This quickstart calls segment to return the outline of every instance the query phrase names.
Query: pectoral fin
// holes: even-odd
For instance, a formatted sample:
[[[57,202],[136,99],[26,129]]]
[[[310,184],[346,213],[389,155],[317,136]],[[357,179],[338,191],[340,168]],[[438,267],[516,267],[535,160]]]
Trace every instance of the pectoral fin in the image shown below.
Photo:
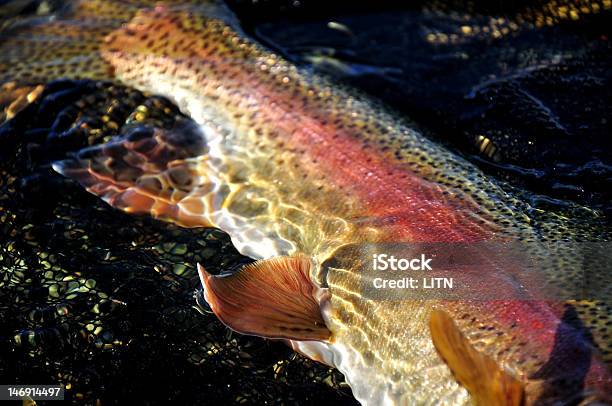
[[[185,121],[172,130],[146,127],[135,128],[126,135],[102,145],[81,150],[73,158],[53,163],[53,168],[58,172],[77,181],[90,192],[102,198],[112,206],[129,213],[150,214],[155,218],[176,223],[186,227],[205,227],[210,226],[207,216],[212,187],[206,175],[206,146],[202,135],[195,124]]]
[[[331,334],[325,325],[317,298],[317,288],[310,279],[311,262],[307,257],[300,256],[296,257],[280,257],[256,262],[245,266],[237,273],[227,276],[212,276],[202,266],[198,266],[206,300],[217,317],[230,328],[241,333],[261,336],[268,338],[280,338],[296,340],[328,340]]]
[[[434,310],[430,319],[430,329],[433,343],[439,354],[451,370],[458,382],[465,387],[478,405],[501,405],[508,406],[522,405],[524,401],[524,385],[519,381],[501,368],[494,360],[478,351],[474,348],[460,331],[448,314],[440,310]]]

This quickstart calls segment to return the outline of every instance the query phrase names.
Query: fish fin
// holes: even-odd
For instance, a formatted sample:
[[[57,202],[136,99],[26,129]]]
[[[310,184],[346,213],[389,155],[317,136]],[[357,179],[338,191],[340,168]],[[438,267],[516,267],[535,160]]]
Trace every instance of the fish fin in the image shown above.
[[[37,15],[12,19],[8,22],[0,21],[0,84],[14,80],[21,84],[42,83],[61,78],[72,79],[115,80],[114,68],[102,55],[101,49],[105,46],[107,36],[116,31],[126,32],[121,28],[140,13],[147,13],[142,9],[150,6],[152,10],[170,9],[175,10],[194,10],[193,15],[203,14],[211,18],[220,18],[235,24],[233,14],[220,2],[201,0],[165,0],[162,5],[158,0],[139,0],[135,1],[117,0],[67,0],[62,2],[62,6],[48,15]],[[138,41],[143,44],[148,42],[139,37]],[[155,34],[155,28],[149,34]]]
[[[0,125],[6,121],[11,120],[14,116],[36,100],[42,93],[44,89],[44,85],[24,86],[19,86],[14,82],[9,82],[2,85],[0,85]]]
[[[478,405],[522,405],[524,401],[524,384],[504,370],[491,358],[475,349],[461,332],[448,314],[441,310],[433,310],[429,324],[433,344],[441,357],[448,366],[459,383],[465,387]]]
[[[114,80],[114,70],[110,64],[101,57],[100,48],[105,37],[112,31],[121,25],[122,20],[100,16],[85,16],[78,12],[68,11],[69,7],[65,11],[49,16],[37,16],[17,20],[0,30],[0,84],[12,82],[22,85],[43,84],[60,78],[73,79]]]
[[[202,134],[194,123],[184,120],[171,130],[166,130],[143,126],[133,128],[127,135],[98,146],[83,149],[71,158],[53,163],[53,168],[61,174],[78,182],[93,194],[99,196],[112,206],[129,213],[142,214],[150,214],[155,218],[176,223],[185,227],[209,227],[210,223],[206,216],[209,211],[212,186],[206,175],[205,165],[207,148]]]
[[[319,302],[316,297],[317,289],[310,278],[311,260],[303,256],[279,257],[259,261],[246,265],[237,272],[227,276],[215,276],[208,273],[202,266],[197,265],[204,290],[204,295],[212,310],[223,323],[236,332],[270,338],[281,338],[295,340],[313,340],[324,341],[330,339],[331,333],[326,326],[321,313]]]
[[[6,22],[0,20],[0,85],[10,82],[16,82],[21,85],[44,84],[57,79],[83,79],[117,81],[116,70],[112,60],[107,59],[108,53],[114,51],[132,53],[142,51],[148,56],[155,51],[147,44],[158,36],[159,32],[170,26],[167,20],[154,21],[142,29],[137,28],[142,20],[159,17],[177,18],[181,16],[186,20],[196,20],[206,21],[213,19],[237,26],[237,22],[230,10],[221,2],[202,0],[151,0],[67,0],[49,15],[36,15],[12,19]],[[128,44],[128,48],[114,47]],[[119,37],[126,41],[114,41]]]

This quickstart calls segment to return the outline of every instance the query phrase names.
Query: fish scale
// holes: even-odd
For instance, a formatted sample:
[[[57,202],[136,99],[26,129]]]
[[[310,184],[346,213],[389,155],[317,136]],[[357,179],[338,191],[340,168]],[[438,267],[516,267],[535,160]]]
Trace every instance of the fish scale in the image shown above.
[[[482,352],[526,384],[527,403],[583,396],[582,384],[599,399],[609,399],[610,374],[596,354],[580,382],[572,382],[572,352],[552,361],[548,356],[559,342],[579,350],[590,345],[571,329],[556,337],[566,307],[559,303],[508,301],[373,301],[363,296],[356,264],[350,262],[360,254],[341,251],[349,245],[367,242],[475,242],[504,237],[534,242],[606,237],[565,217],[538,213],[471,165],[423,137],[411,123],[356,92],[294,66],[247,39],[231,25],[231,18],[219,19],[219,7],[172,4],[141,10],[142,4],[119,6],[113,11],[86,2],[76,3],[65,21],[29,21],[2,33],[8,37],[1,49],[13,50],[0,58],[0,81],[14,81],[25,85],[62,77],[114,80],[171,99],[200,126],[184,131],[193,140],[205,140],[206,153],[185,147],[189,156],[178,161],[154,157],[154,168],[144,167],[137,174],[118,179],[126,170],[105,165],[111,146],[103,146],[54,166],[115,206],[129,212],[146,213],[187,226],[216,225],[229,233],[237,249],[258,260],[299,253],[314,259],[313,278],[329,289],[329,298],[322,302],[322,315],[333,338],[328,342],[292,341],[292,346],[307,355],[330,362],[344,373],[356,398],[365,404],[402,403],[467,403],[470,398],[437,352],[427,325],[434,309],[444,308],[477,351]],[[56,34],[64,43],[59,57],[46,51],[45,42],[37,43],[14,35],[21,32],[38,35]],[[155,137],[155,149],[172,150],[177,144],[177,132]],[[128,166],[140,150],[123,138],[117,140]],[[65,35],[62,30],[75,19],[93,22],[76,26],[82,35]],[[605,304],[573,302],[575,309],[586,307],[609,315]],[[542,269],[542,276],[562,285],[564,276],[557,276],[554,269]],[[343,269],[321,266],[330,257],[348,262]],[[601,348],[609,348],[607,332],[593,331]],[[180,188],[180,178],[192,181]],[[534,246],[533,255],[545,255]]]

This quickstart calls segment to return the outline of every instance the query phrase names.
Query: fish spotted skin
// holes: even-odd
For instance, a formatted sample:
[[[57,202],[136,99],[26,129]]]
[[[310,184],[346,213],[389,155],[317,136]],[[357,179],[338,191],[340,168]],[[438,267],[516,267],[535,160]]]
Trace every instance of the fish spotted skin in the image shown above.
[[[539,213],[486,177],[477,168],[423,137],[410,122],[351,90],[296,67],[244,37],[215,5],[159,4],[149,8],[128,4],[111,7],[93,2],[77,2],[65,19],[24,23],[6,32],[7,40],[0,48],[10,50],[0,60],[0,81],[34,82],[63,77],[115,80],[138,89],[168,97],[196,122],[208,148],[177,163],[164,161],[164,166],[136,165],[153,181],[145,185],[128,178],[117,183],[112,168],[105,168],[113,180],[104,191],[90,190],[128,212],[136,207],[172,222],[181,212],[184,226],[213,225],[227,231],[240,252],[259,259],[298,253],[314,259],[314,280],[330,289],[322,314],[333,338],[323,343],[292,343],[300,351],[333,364],[344,373],[357,399],[365,404],[460,404],[469,402],[469,395],[457,381],[433,344],[429,326],[432,312],[443,308],[471,344],[524,385],[527,404],[596,399],[610,402],[612,381],[606,360],[597,348],[609,348],[609,330],[599,330],[598,316],[610,317],[606,304],[589,302],[553,303],[540,300],[454,301],[372,301],[362,295],[351,246],[355,244],[389,242],[477,242],[508,239],[528,242],[573,240],[586,241],[605,238],[589,227],[561,216]],[[594,345],[579,328],[572,327],[563,317],[575,310],[593,333]],[[542,269],[538,278],[563,287],[570,275],[557,274],[554,269]],[[348,265],[343,268],[323,268],[332,257]],[[20,36],[33,33],[40,43]],[[160,146],[173,142],[158,136]],[[609,275],[601,275],[602,283],[609,282]],[[534,246],[533,255],[545,255]],[[499,290],[514,287],[500,283]]]

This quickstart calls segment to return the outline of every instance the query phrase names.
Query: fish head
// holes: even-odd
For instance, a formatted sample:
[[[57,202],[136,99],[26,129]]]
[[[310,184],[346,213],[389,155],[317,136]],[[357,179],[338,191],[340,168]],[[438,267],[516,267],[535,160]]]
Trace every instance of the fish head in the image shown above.
[[[395,254],[396,258],[419,258],[418,253],[431,251],[432,244],[409,244],[395,245],[395,252],[385,243],[344,245],[322,263],[319,276],[331,297],[322,314],[333,336],[324,356],[319,355],[320,346],[311,347],[315,357],[331,360],[345,374],[357,398],[365,404],[399,403],[411,400],[445,399],[458,404],[467,402],[468,396],[479,404],[552,404],[560,402],[610,402],[612,375],[592,333],[597,316],[588,313],[597,310],[597,314],[609,320],[609,312],[603,303],[572,300],[554,300],[535,290],[542,281],[535,278],[519,284],[525,264],[517,263],[519,256],[512,255],[500,270],[494,271],[476,252],[464,266],[455,261],[452,270],[456,282],[470,288],[447,293],[411,289],[407,282],[400,288],[373,288],[376,279],[401,280],[410,277],[422,285],[424,275],[435,275],[436,271],[409,269],[393,271],[388,262],[377,270],[372,269],[375,255],[382,252]],[[438,260],[449,257],[449,245],[432,245],[438,247]]]

